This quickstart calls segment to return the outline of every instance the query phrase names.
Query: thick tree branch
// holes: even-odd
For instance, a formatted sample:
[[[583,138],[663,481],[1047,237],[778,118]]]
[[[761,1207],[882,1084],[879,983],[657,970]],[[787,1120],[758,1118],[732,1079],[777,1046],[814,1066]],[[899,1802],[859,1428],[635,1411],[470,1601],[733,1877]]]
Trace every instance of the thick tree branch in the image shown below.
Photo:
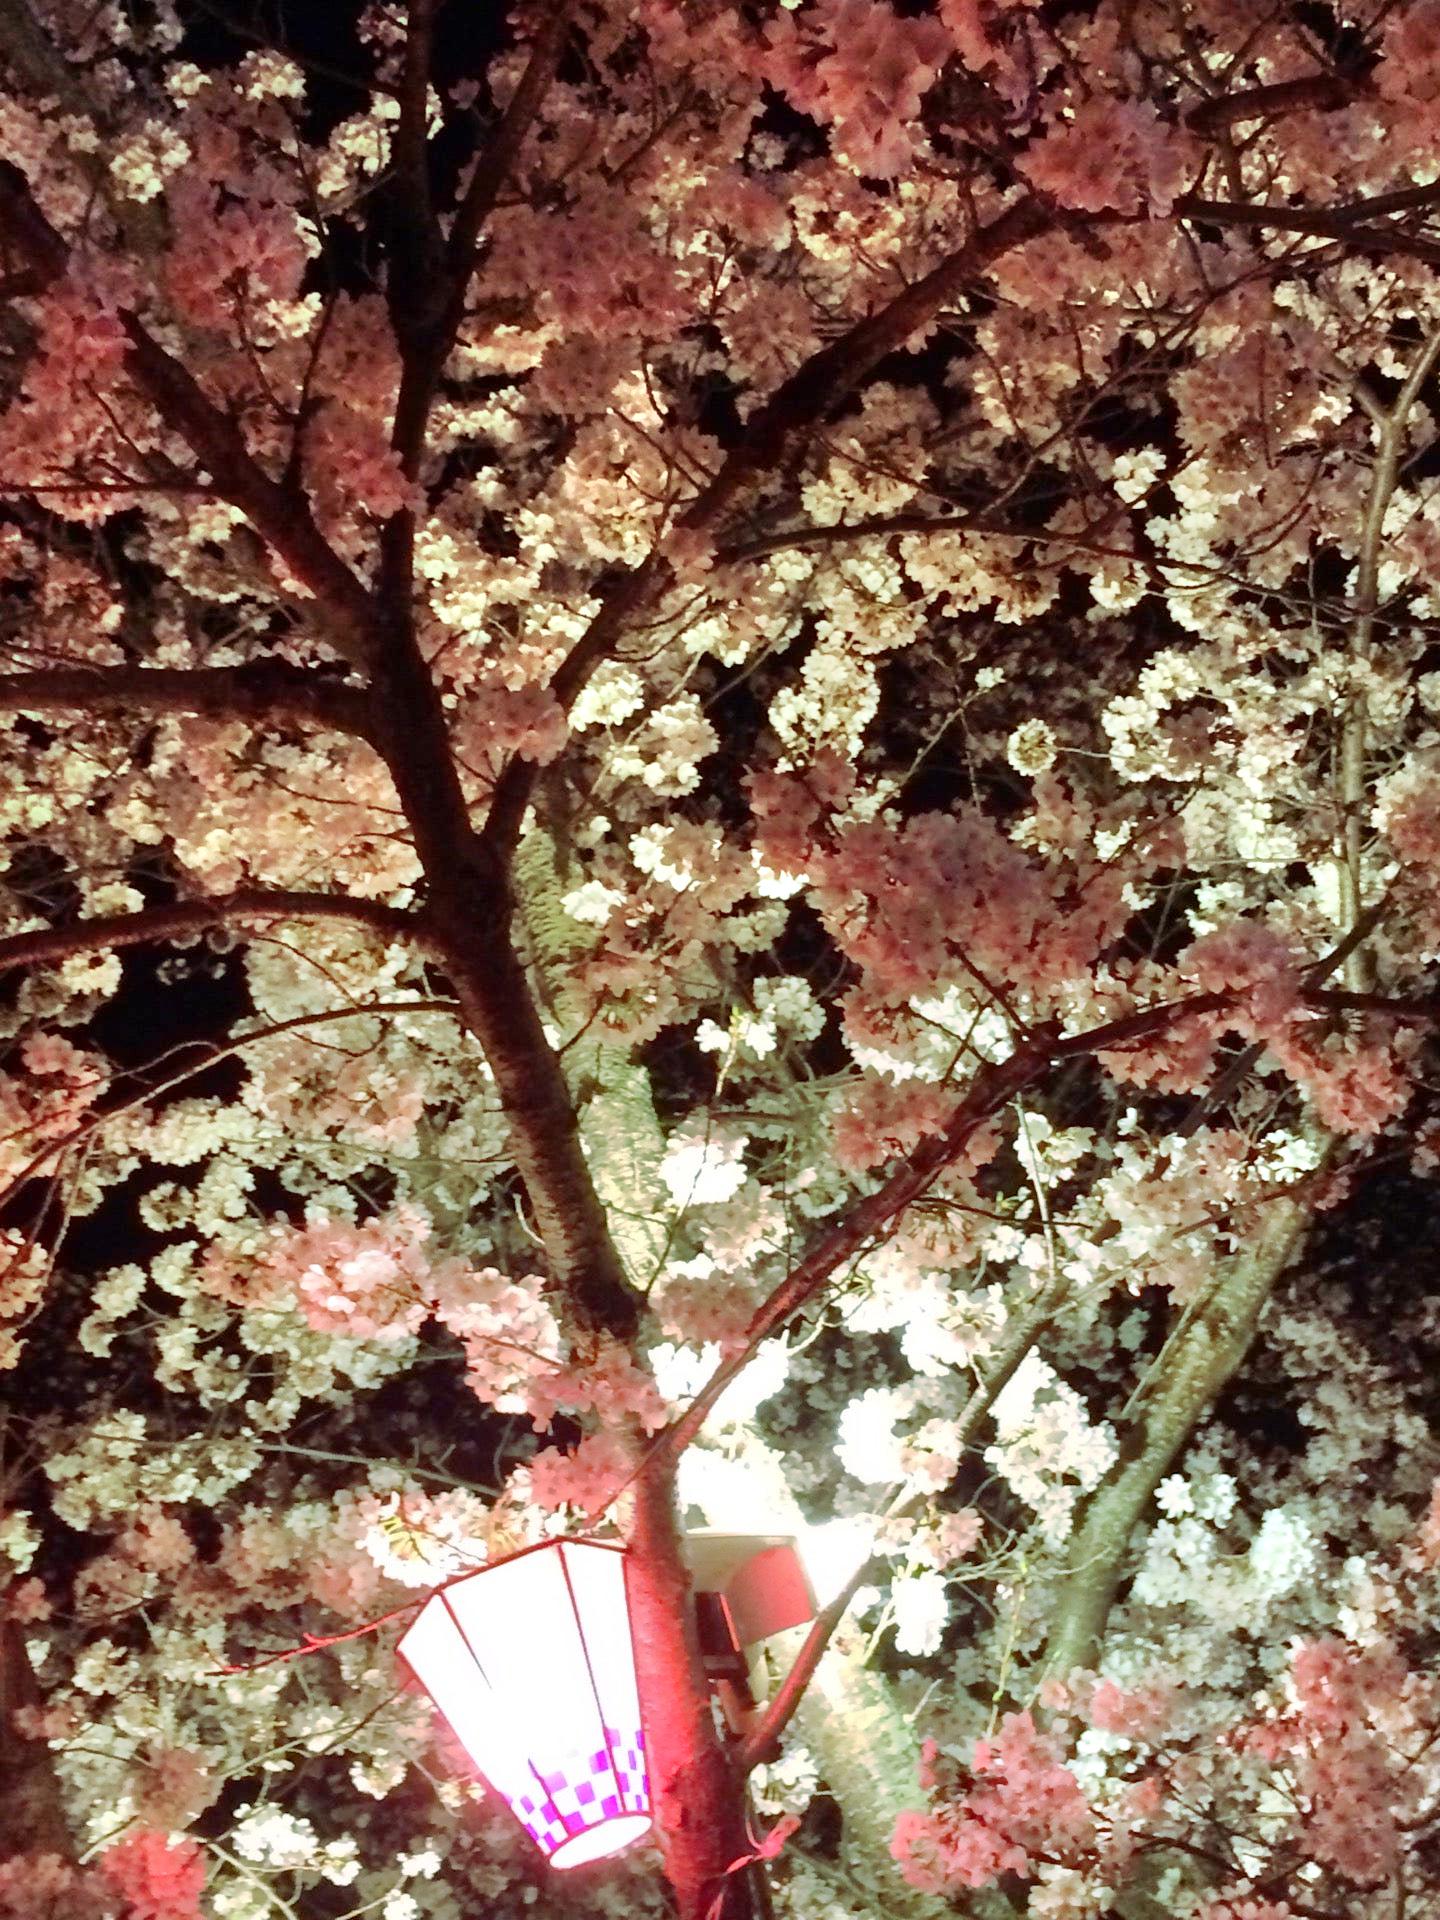
[[[1298,232],[1311,232],[1333,238],[1347,238],[1356,226],[1395,212],[1428,210],[1440,203],[1440,182],[1410,187],[1320,209],[1278,207],[1253,203],[1209,201],[1189,194],[1176,199],[1175,210],[1184,217],[1211,222],[1218,225],[1275,226]]]
[[[752,417],[740,442],[728,455],[715,476],[677,520],[679,528],[703,534],[712,531],[778,463],[795,438],[818,423],[858,386],[877,364],[929,323],[961,289],[1002,255],[1052,227],[1054,216],[1036,199],[1022,199],[880,309],[861,320],[795,370]],[[643,563],[625,571],[605,594],[599,610],[554,677],[551,689],[567,707],[629,624],[657,601],[674,576],[670,564],[654,551]],[[498,781],[484,833],[488,845],[503,859],[509,856],[519,832],[535,777],[534,764],[515,758]]]
[[[744,1349],[720,1366],[679,1418],[652,1442],[650,1456],[675,1457],[695,1439],[720,1397],[745,1368],[763,1342],[792,1319],[829,1284],[835,1274],[887,1228],[963,1150],[977,1128],[1050,1067],[1073,1057],[1117,1051],[1156,1038],[1185,1018],[1216,1012],[1231,1002],[1233,995],[1214,991],[1145,1009],[1070,1036],[1042,1029],[1003,1063],[982,1069],[943,1132],[923,1142],[896,1173],[830,1227],[757,1310],[748,1327]],[[1306,989],[1302,998],[1317,1009],[1356,1009],[1418,1019],[1440,1017],[1440,1004],[1376,1001],[1376,997]]]
[[[329,636],[352,660],[363,661],[369,652],[374,614],[370,594],[320,534],[303,493],[274,482],[251,457],[237,422],[211,401],[185,367],[157,343],[134,313],[122,311],[120,318],[131,345],[125,359],[128,372],[162,419],[188,446],[212,480],[219,495],[240,510],[295,577],[313,595]],[[8,164],[0,164],[0,238],[49,285],[61,279],[69,266],[69,249],[32,199],[22,175]]]
[[[822,1235],[755,1312],[747,1328],[745,1349],[719,1366],[684,1412],[652,1442],[651,1454],[674,1459],[694,1440],[720,1397],[745,1368],[762,1342],[785,1326],[828,1285],[837,1272],[890,1227],[899,1215],[927,1190],[939,1173],[959,1156],[981,1126],[1038,1077],[1052,1061],[1057,1035],[1052,1031],[1023,1046],[1002,1063],[981,1068],[944,1131],[924,1141],[878,1189],[855,1204]]]
[[[494,1077],[514,1156],[559,1293],[579,1327],[628,1339],[639,1324],[640,1300],[627,1279],[582,1150],[577,1111],[556,1052],[549,1043],[513,934],[514,898],[507,866],[474,831],[438,686],[417,641],[413,600],[413,513],[404,510],[389,519],[382,534],[380,610],[372,668],[378,747],[386,761],[427,879],[426,928]],[[402,353],[402,375],[392,442],[409,474],[418,471],[433,394],[458,330],[484,224],[553,77],[563,39],[563,10],[556,6],[541,28],[524,75],[462,199],[452,227],[440,301],[424,286],[391,290],[408,302],[395,325]],[[428,66],[428,0],[417,0],[407,51],[401,163],[416,171],[424,162],[418,113],[423,100],[422,67]]]
[[[1260,1315],[1306,1229],[1310,1213],[1302,1199],[1276,1206],[1257,1245],[1230,1260],[1197,1310],[1185,1313],[1172,1330],[1146,1381],[1131,1400],[1139,1412],[1122,1444],[1120,1457],[1087,1503],[1070,1549],[1069,1570],[1047,1646],[1046,1665],[1057,1673],[1095,1664],[1105,1625],[1119,1587],[1130,1539],[1154,1491],[1201,1418],[1245,1358]],[[1356,915],[1333,950],[1306,972],[1301,1001],[1317,1011],[1397,1012],[1392,1002],[1376,1006],[1379,996],[1326,989],[1320,983],[1351,961],[1384,917],[1386,902],[1382,896]],[[1183,1136],[1194,1132],[1211,1109],[1233,1091],[1259,1060],[1263,1044],[1248,1046],[1177,1130]]]
[[[303,492],[275,482],[252,460],[237,422],[209,400],[187,369],[158,345],[132,313],[121,317],[131,344],[127,366],[165,423],[183,439],[211,477],[220,495],[244,513],[252,526],[316,600],[325,618],[327,633],[350,658],[363,665],[373,645],[374,607],[369,593],[320,533]],[[0,194],[0,223],[5,202]]]
[[[1188,194],[1175,201],[1175,214],[1189,220],[1220,227],[1295,233],[1335,240],[1360,251],[1400,255],[1440,265],[1440,241],[1430,240],[1399,227],[1373,226],[1364,223],[1392,211],[1422,209],[1440,202],[1440,184],[1325,209],[1292,208],[1206,200]]]
[[[1409,1000],[1366,990],[1306,991],[1302,997],[1305,1005],[1319,1011],[1354,1012],[1391,1019],[1403,1024],[1427,1024],[1440,1022],[1440,995]]]
[[[431,311],[437,297],[443,242],[432,202],[428,172],[428,101],[436,0],[409,0],[399,95],[400,112],[391,151],[393,174],[389,189],[390,235],[386,296],[392,327],[403,353],[426,355]]]
[[[679,524],[688,530],[709,531],[776,465],[797,434],[812,427],[833,410],[889,354],[900,349],[978,275],[1006,253],[1051,228],[1055,217],[1036,199],[1023,199],[1015,203],[885,306],[861,320],[803,364],[751,418],[741,443],[729,454],[712,481],[681,516]]]
[[[390,940],[422,940],[425,926],[419,915],[371,901],[334,894],[254,888],[142,909],[132,913],[91,917],[66,926],[41,928],[0,938],[0,976],[18,968],[55,964],[84,953],[156,943],[218,927],[304,919],[339,919],[362,925]]]
[[[766,1705],[764,1712],[739,1745],[736,1755],[736,1770],[743,1776],[778,1757],[781,1738],[795,1715],[829,1645],[860,1589],[885,1575],[889,1565],[878,1556],[871,1556],[858,1568],[838,1594],[817,1613],[782,1682]]]
[[[464,302],[484,229],[554,78],[565,42],[568,19],[567,0],[554,0],[538,29],[526,68],[488,144],[478,158],[452,224],[447,251],[446,268],[449,293],[441,324],[441,335],[452,344],[463,316]]]
[[[1161,1035],[1183,1018],[1216,1011],[1230,1002],[1229,993],[1206,993],[1143,1010],[1067,1037],[1053,1027],[1039,1029],[1005,1061],[981,1068],[944,1131],[922,1142],[891,1177],[831,1226],[756,1311],[746,1331],[745,1348],[720,1366],[682,1414],[651,1443],[650,1456],[677,1457],[694,1439],[722,1394],[747,1366],[762,1343],[804,1309],[830,1283],[836,1273],[889,1227],[962,1152],[978,1128],[1053,1065],[1073,1057],[1117,1050]]]
[[[1309,1214],[1303,1203],[1293,1202],[1276,1206],[1257,1245],[1229,1262],[1198,1311],[1186,1315],[1165,1342],[1118,1460],[1090,1498],[1071,1543],[1066,1574],[1059,1586],[1045,1654],[1046,1670],[1062,1675],[1078,1667],[1092,1667],[1098,1658],[1106,1620],[1119,1588],[1128,1544],[1145,1508],[1199,1421],[1241,1363],[1253,1339],[1259,1316],[1300,1242]]]
[[[1186,110],[1183,123],[1201,138],[1218,137],[1239,124],[1262,119],[1269,120],[1304,111],[1335,112],[1350,104],[1361,90],[1359,84],[1334,73],[1317,73],[1207,99]]]
[[[446,715],[431,671],[416,642],[409,605],[389,607],[385,637],[374,666],[375,743],[385,758],[427,879],[424,930],[463,1007],[465,1022],[484,1050],[509,1127],[514,1154],[558,1290],[582,1328],[626,1337],[639,1325],[639,1299],[626,1278],[581,1148],[578,1117],[560,1061],[548,1040],[513,934],[514,901],[509,875],[471,827],[467,801],[452,754]]]
[[[1364,848],[1367,788],[1366,767],[1370,728],[1367,676],[1373,650],[1385,519],[1395,493],[1413,410],[1440,357],[1440,328],[1434,329],[1416,357],[1392,404],[1382,412],[1377,425],[1374,465],[1360,533],[1355,590],[1356,615],[1347,639],[1351,674],[1341,715],[1335,776],[1342,849],[1336,868],[1340,886],[1340,918],[1343,925],[1356,926],[1364,907]],[[1373,967],[1368,951],[1358,946],[1347,963],[1345,979],[1351,991],[1365,992],[1373,986]]]
[[[1069,1553],[1069,1566],[1047,1645],[1046,1666],[1059,1674],[1097,1661],[1106,1622],[1120,1585],[1130,1539],[1155,1490],[1202,1417],[1245,1358],[1262,1311],[1306,1230],[1310,1213],[1303,1200],[1289,1200],[1275,1207],[1256,1246],[1231,1258],[1195,1312],[1187,1311],[1173,1328],[1148,1377],[1131,1401],[1138,1410],[1115,1464],[1087,1502]],[[1382,896],[1356,916],[1332,951],[1307,971],[1301,1002],[1314,1010],[1379,1012],[1395,1017],[1435,1017],[1425,1003],[1394,1003],[1372,994],[1327,989],[1318,984],[1349,963],[1384,917],[1386,902]],[[1263,1044],[1248,1046],[1176,1131],[1183,1136],[1193,1133],[1210,1110],[1236,1088],[1261,1057]]]
[[[300,724],[369,738],[372,728],[368,699],[362,690],[324,681],[308,671],[279,661],[225,668],[54,668],[0,675],[0,712],[40,713],[70,711],[131,714],[138,719],[164,713],[243,719],[259,724]]]
[[[1440,205],[1440,184],[1434,182],[1395,190],[1385,194],[1369,196],[1362,200],[1344,204],[1333,211],[1343,219],[1366,220],[1385,216],[1393,212],[1424,211]]]
[[[1339,969],[1382,922],[1388,903],[1382,895],[1360,914],[1333,949],[1305,972],[1300,1001],[1308,1008],[1319,1011],[1349,1010],[1346,1005],[1355,997],[1321,989],[1321,983]],[[1267,1050],[1262,1040],[1247,1045],[1231,1062],[1222,1074],[1198,1097],[1174,1130],[1181,1138],[1194,1135],[1210,1114],[1222,1106],[1248,1077]]]
[[[453,219],[442,263],[438,263],[433,283],[390,288],[391,312],[404,355],[392,437],[403,471],[412,477],[418,472],[435,391],[458,334],[485,227],[554,77],[564,43],[568,15],[565,0],[556,0],[540,26],[525,70],[486,148],[479,156]],[[407,61],[415,44],[407,42]]]
[[[796,1711],[827,1647],[860,1587],[886,1577],[890,1566],[884,1555],[872,1555],[858,1568],[841,1592],[817,1615],[786,1677],[738,1749],[737,1766],[742,1775],[775,1757],[781,1737]],[[1056,1314],[1070,1288],[1064,1280],[1050,1285],[1007,1330],[1007,1336],[956,1423],[955,1446],[959,1459],[967,1455],[994,1403]],[[922,1496],[910,1494],[888,1510],[887,1519],[910,1510]]]
[[[554,77],[564,39],[565,0],[556,0],[538,33],[529,62],[486,150],[479,156],[443,248],[431,205],[426,169],[425,130],[433,0],[414,0],[407,42],[396,156],[403,184],[395,223],[401,228],[419,222],[421,239],[403,231],[387,286],[389,310],[401,357],[401,374],[390,441],[405,475],[413,480],[420,473],[431,411],[443,371],[457,338],[485,224]],[[407,507],[389,517],[381,536],[381,594],[389,611],[390,631],[409,622],[413,594],[415,513]]]

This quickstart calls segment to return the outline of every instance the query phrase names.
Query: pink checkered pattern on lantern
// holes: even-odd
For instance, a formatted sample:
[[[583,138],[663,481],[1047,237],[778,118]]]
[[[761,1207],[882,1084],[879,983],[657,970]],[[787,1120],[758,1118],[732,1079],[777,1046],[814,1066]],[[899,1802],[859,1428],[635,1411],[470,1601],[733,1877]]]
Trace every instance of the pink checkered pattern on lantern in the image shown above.
[[[547,1856],[576,1835],[626,1814],[650,1814],[650,1791],[642,1734],[638,1728],[628,1733],[606,1727],[606,1746],[587,1756],[567,1757],[559,1768],[539,1775],[533,1793],[518,1794],[510,1800],[512,1810]]]

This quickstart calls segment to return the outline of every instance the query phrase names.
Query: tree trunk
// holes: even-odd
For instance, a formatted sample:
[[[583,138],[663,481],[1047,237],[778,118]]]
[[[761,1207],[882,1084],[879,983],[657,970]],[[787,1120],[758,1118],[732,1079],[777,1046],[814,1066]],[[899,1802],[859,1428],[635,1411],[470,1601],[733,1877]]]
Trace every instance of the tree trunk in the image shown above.
[[[751,1851],[745,1831],[742,1788],[722,1747],[710,1704],[675,1499],[673,1471],[642,1473],[634,1486],[627,1577],[648,1767],[666,1873],[682,1920],[743,1920],[749,1905],[743,1875],[726,1871]]]
[[[74,1851],[53,1756],[47,1742],[25,1736],[13,1719],[17,1710],[40,1705],[43,1697],[27,1653],[23,1626],[0,1615],[0,1860],[26,1852],[54,1854],[73,1860]]]

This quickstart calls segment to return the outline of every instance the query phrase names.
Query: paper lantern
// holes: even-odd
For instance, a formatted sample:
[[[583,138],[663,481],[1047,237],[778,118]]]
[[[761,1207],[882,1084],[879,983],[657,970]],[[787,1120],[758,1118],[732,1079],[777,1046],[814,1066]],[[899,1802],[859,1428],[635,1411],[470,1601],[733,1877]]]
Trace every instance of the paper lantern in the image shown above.
[[[443,1587],[426,1603],[397,1650],[433,1700],[491,1788],[503,1798],[554,1868],[572,1868],[616,1853],[650,1831],[651,1804],[625,1584],[623,1551],[616,1545],[567,1538],[522,1551]]]

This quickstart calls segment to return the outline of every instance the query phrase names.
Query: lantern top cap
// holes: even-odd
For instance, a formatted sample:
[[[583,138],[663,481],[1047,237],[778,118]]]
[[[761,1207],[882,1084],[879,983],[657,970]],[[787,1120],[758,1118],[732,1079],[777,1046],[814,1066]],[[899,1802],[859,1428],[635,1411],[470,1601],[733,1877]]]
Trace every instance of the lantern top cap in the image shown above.
[[[598,1549],[622,1555],[626,1550],[622,1541],[615,1539],[603,1539],[585,1535],[558,1535],[522,1546],[464,1570],[431,1589],[432,1594],[438,1594],[455,1585],[499,1568],[552,1549],[573,1547]]]

